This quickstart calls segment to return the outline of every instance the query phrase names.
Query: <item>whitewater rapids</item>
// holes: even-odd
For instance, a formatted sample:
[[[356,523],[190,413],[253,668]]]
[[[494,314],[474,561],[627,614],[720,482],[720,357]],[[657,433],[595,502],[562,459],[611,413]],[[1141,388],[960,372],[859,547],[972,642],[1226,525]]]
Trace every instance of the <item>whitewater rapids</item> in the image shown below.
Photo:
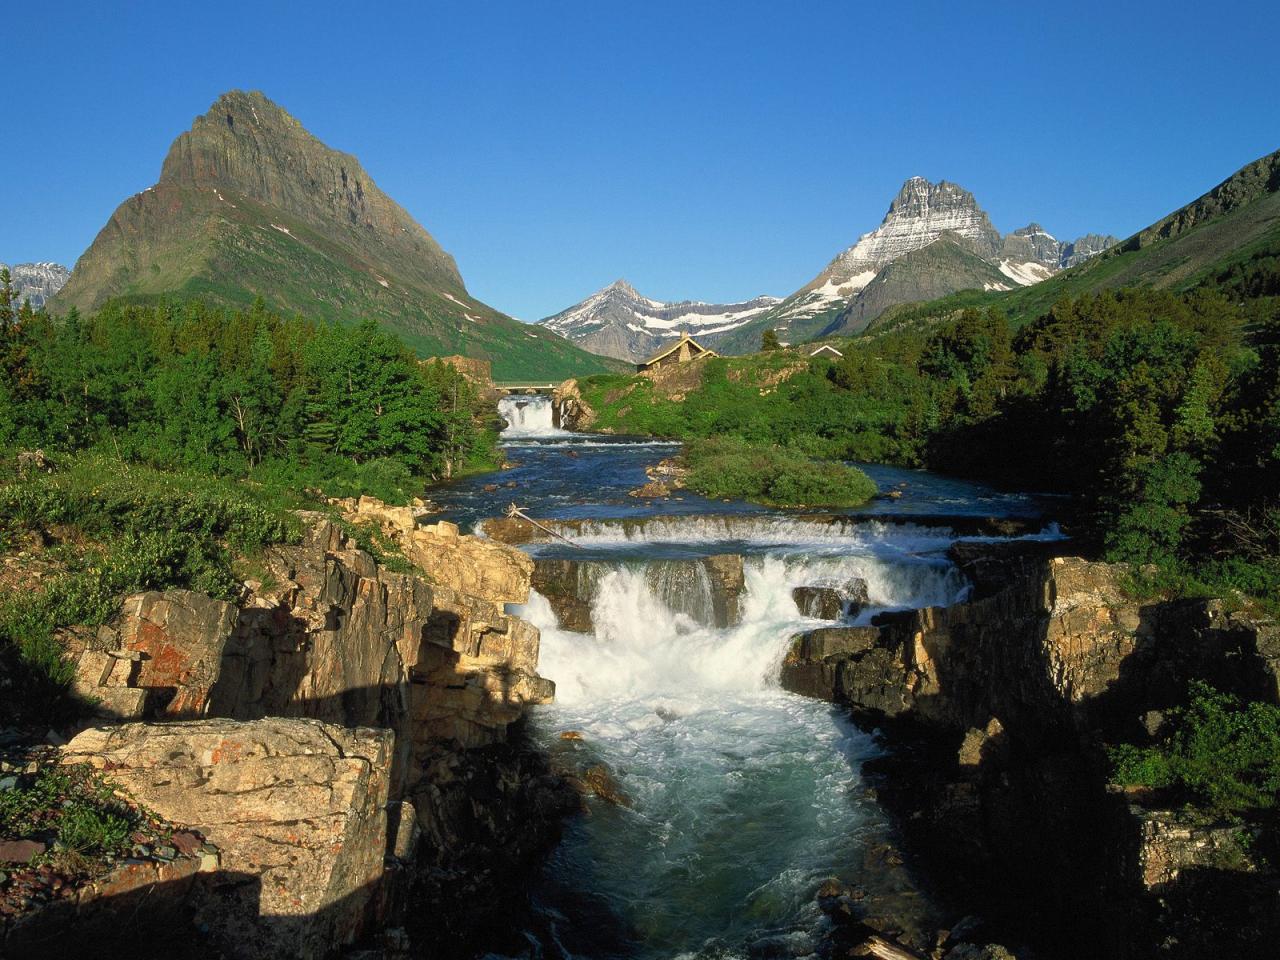
[[[628,810],[599,804],[591,816],[572,825],[537,894],[562,951],[573,956],[745,955],[753,944],[782,937],[803,952],[817,918],[812,895],[820,882],[861,865],[868,844],[887,830],[882,813],[863,794],[858,765],[876,752],[875,743],[827,704],[786,693],[776,685],[781,662],[793,634],[825,624],[802,616],[791,597],[793,586],[865,578],[872,602],[879,609],[954,600],[964,588],[951,566],[935,558],[884,557],[883,551],[862,548],[839,556],[772,552],[747,558],[741,621],[732,627],[714,628],[683,612],[698,581],[676,584],[650,574],[650,561],[619,560],[593,586],[591,635],[561,630],[548,601],[535,593],[519,612],[543,631],[539,672],[557,682],[556,702],[534,713],[535,730],[553,748],[562,731],[580,732],[593,758],[607,762],[634,805]],[[625,933],[626,947],[601,948],[599,924]],[[585,889],[593,906],[582,918],[577,897]]]

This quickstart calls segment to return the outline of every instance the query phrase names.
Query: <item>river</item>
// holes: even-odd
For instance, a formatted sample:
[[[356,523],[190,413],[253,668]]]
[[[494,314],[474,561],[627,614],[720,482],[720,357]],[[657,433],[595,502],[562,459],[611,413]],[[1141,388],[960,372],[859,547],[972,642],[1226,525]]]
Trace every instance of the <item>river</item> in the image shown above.
[[[855,619],[864,623],[879,611],[956,602],[968,588],[944,554],[957,535],[937,517],[1035,517],[1042,508],[1035,500],[917,471],[867,466],[880,488],[901,491],[898,499],[876,501],[847,524],[821,523],[797,514],[690,495],[650,503],[627,495],[645,481],[644,467],[674,452],[673,444],[565,433],[554,428],[547,398],[504,399],[506,456],[517,465],[497,475],[467,479],[433,491],[449,518],[473,527],[515,502],[537,518],[575,519],[573,548],[559,542],[526,547],[536,558],[577,558],[589,569],[590,633],[562,629],[548,600],[535,592],[519,613],[542,629],[540,673],[557,683],[556,703],[534,710],[531,729],[552,753],[571,747],[610,767],[630,807],[591,800],[589,814],[572,822],[533,891],[537,917],[525,932],[524,956],[596,958],[803,956],[814,952],[820,915],[813,897],[822,880],[835,876],[865,892],[869,902],[924,930],[936,920],[893,848],[893,828],[858,775],[861,762],[878,751],[877,741],[828,704],[791,694],[777,687],[778,668],[793,634],[826,624],[802,615],[791,595],[796,586],[865,583],[868,602]],[[708,584],[691,560],[725,553],[744,556],[745,590],[737,623],[716,626]]]

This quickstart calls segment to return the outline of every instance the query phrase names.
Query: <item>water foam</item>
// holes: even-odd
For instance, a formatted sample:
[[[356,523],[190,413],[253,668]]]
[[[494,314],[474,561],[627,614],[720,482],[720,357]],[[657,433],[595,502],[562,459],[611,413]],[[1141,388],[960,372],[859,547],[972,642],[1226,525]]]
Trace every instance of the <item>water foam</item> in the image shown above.
[[[539,893],[559,934],[583,923],[572,916],[573,893],[589,875],[591,898],[600,898],[641,943],[640,957],[702,954],[713,939],[734,956],[748,943],[785,931],[802,938],[817,919],[812,892],[822,879],[859,866],[868,839],[886,828],[880,811],[857,794],[859,761],[877,751],[873,743],[828,705],[786,693],[776,685],[780,662],[795,632],[821,625],[799,613],[790,592],[797,585],[859,576],[867,580],[873,604],[896,605],[912,597],[951,600],[962,585],[944,562],[891,562],[869,554],[810,557],[779,552],[747,558],[741,622],[725,629],[709,626],[670,606],[665,597],[710,590],[693,576],[679,588],[653,572],[663,561],[607,564],[592,577],[594,634],[562,630],[547,599],[535,593],[519,612],[542,629],[539,672],[557,682],[556,702],[534,713],[534,727],[553,745],[563,729],[581,732],[591,756],[607,761],[635,806],[629,810],[602,808],[571,827]],[[569,954],[593,955],[590,947]]]
[[[555,428],[551,397],[543,395],[532,396],[524,395],[501,397],[498,406],[499,415],[509,424],[501,433],[501,439],[552,437],[561,437],[570,436],[570,432]]]

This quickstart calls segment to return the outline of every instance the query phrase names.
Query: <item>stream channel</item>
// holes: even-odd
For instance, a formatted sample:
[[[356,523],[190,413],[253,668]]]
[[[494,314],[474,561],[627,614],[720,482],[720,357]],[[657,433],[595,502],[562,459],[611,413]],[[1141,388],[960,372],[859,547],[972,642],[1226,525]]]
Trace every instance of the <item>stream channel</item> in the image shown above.
[[[555,703],[532,711],[532,734],[552,753],[571,748],[609,766],[630,807],[590,799],[589,814],[572,821],[533,889],[536,920],[524,934],[524,957],[628,958],[802,956],[813,953],[820,916],[814,893],[826,878],[840,878],[903,921],[927,925],[935,920],[894,850],[892,826],[859,775],[860,764],[880,749],[873,735],[855,727],[838,708],[781,690],[776,677],[792,636],[831,623],[804,615],[792,595],[797,586],[827,586],[864,600],[843,619],[860,625],[881,611],[954,603],[964,598],[968,586],[945,556],[966,518],[1038,518],[1044,506],[1034,499],[920,471],[865,465],[880,489],[901,491],[897,499],[877,499],[838,524],[742,502],[712,501],[687,492],[652,502],[627,495],[646,481],[645,468],[679,449],[667,442],[568,433],[554,428],[548,397],[504,398],[504,446],[514,466],[500,474],[469,478],[431,491],[449,518],[471,529],[516,503],[534,517],[565,520],[575,546],[554,542],[525,545],[537,562],[573,559],[578,592],[591,617],[587,633],[562,628],[549,600],[535,591],[517,612],[541,628],[540,673],[556,682]],[[725,622],[704,557],[741,555],[744,586],[733,622]]]

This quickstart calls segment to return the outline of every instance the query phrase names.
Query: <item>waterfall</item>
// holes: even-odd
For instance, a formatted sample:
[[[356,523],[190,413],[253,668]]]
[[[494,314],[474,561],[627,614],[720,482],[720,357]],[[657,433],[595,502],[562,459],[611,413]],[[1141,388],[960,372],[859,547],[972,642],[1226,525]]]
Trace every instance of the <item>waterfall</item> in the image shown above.
[[[719,629],[690,616],[709,602],[710,584],[692,574],[696,564],[652,560],[593,564],[582,585],[591,587],[592,634],[561,630],[549,600],[535,592],[518,612],[542,630],[539,672],[557,682],[556,701],[534,713],[534,728],[552,750],[582,765],[605,762],[633,806],[625,811],[598,805],[591,817],[574,823],[534,893],[545,928],[539,939],[567,958],[613,955],[598,946],[623,928],[642,946],[636,959],[756,956],[753,946],[787,941],[786,957],[813,953],[809,932],[821,920],[812,893],[827,876],[845,877],[869,891],[890,890],[893,878],[862,867],[867,849],[888,836],[889,825],[860,788],[859,762],[879,749],[827,704],[782,692],[776,681],[792,635],[823,624],[800,614],[790,592],[797,585],[861,575],[878,605],[906,605],[917,592],[929,601],[954,600],[962,585],[946,561],[881,558],[868,553],[812,557],[793,552],[747,556],[741,622]]]
[[[499,415],[508,423],[501,435],[503,439],[531,438],[569,436],[569,432],[555,428],[551,399],[548,395],[516,395],[501,398],[498,405]]]
[[[605,698],[636,698],[659,701],[668,696],[685,698],[713,692],[758,693],[774,689],[781,660],[794,633],[820,625],[798,611],[791,592],[797,586],[865,580],[871,605],[858,619],[864,623],[878,610],[954,603],[966,587],[952,565],[942,559],[899,554],[891,557],[863,551],[833,557],[778,553],[746,557],[741,622],[725,628],[714,627],[712,587],[700,564],[659,560],[586,564],[579,568],[581,587],[590,599],[594,635],[561,630],[548,600],[535,592],[520,613],[543,631],[539,672],[557,682],[557,701],[573,706]]]

